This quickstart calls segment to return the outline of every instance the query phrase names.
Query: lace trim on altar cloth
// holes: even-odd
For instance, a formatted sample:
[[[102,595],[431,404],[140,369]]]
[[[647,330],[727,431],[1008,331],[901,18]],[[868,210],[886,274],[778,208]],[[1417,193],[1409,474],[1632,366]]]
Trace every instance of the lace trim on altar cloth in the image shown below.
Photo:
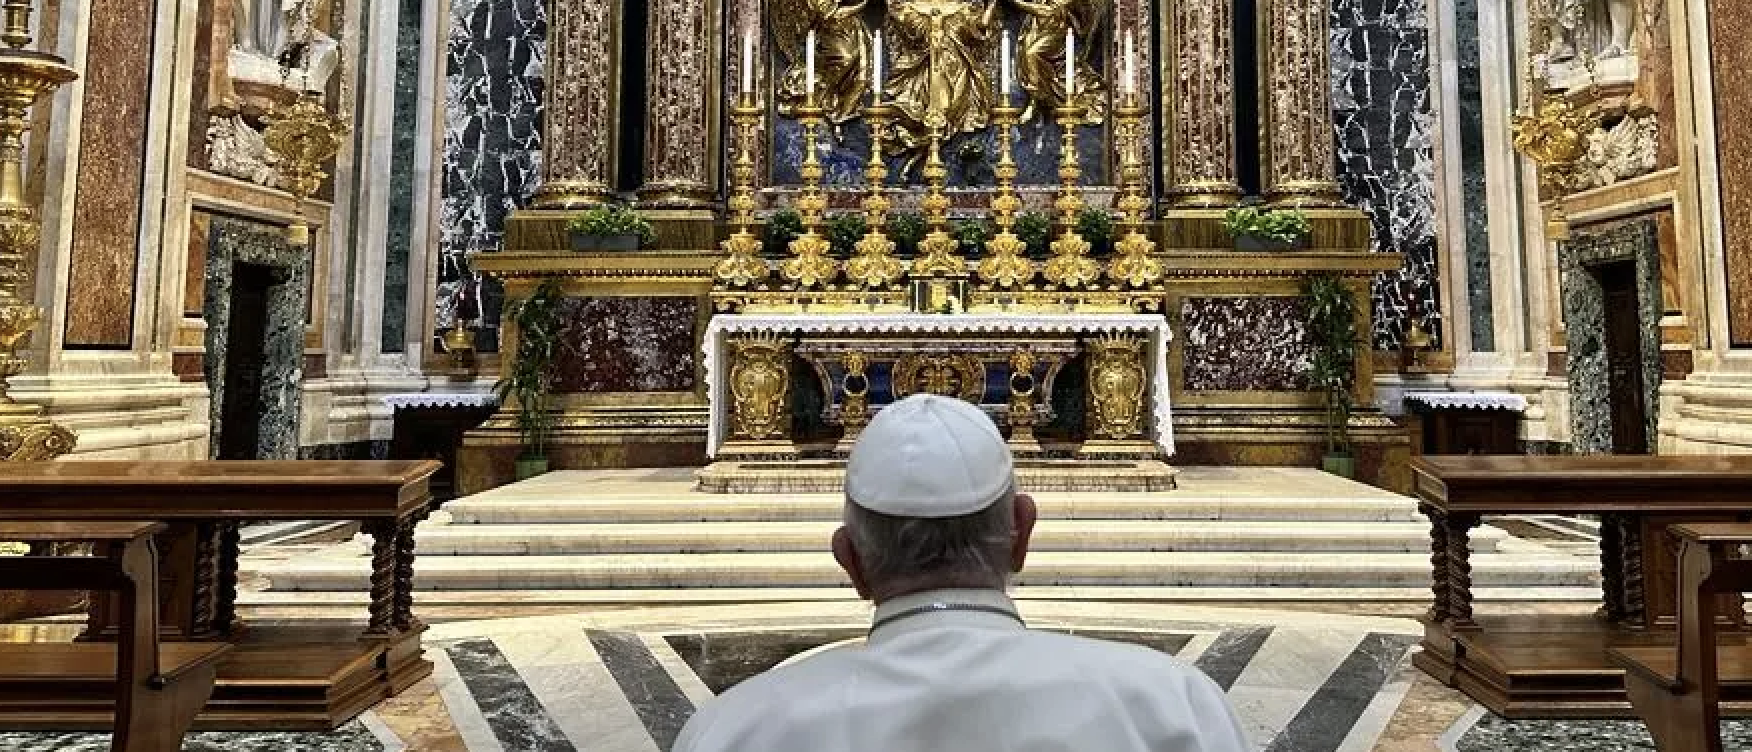
[[[393,394],[382,397],[382,402],[393,409],[410,408],[484,407],[498,405],[497,396],[489,393],[411,393],[409,394]]]
[[[1149,338],[1153,424],[1151,438],[1168,456],[1174,455],[1167,362],[1171,333],[1167,321],[1160,315],[1122,314],[881,314],[743,314],[714,316],[704,336],[703,362],[712,401],[708,426],[708,456],[715,456],[727,433],[729,407],[715,397],[726,392],[726,369],[717,366],[728,359],[726,344],[732,334],[771,334],[836,333],[850,334],[1009,333],[1070,333],[1091,334],[1136,332]]]
[[[1523,413],[1528,407],[1527,399],[1522,395],[1500,392],[1412,392],[1404,395],[1405,402],[1433,409],[1504,410]]]

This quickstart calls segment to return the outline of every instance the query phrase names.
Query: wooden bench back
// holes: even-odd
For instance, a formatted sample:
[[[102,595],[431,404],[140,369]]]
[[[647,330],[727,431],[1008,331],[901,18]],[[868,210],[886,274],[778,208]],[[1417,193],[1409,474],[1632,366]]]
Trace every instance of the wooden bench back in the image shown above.
[[[160,685],[157,588],[158,558],[153,536],[167,527],[159,522],[0,522],[0,540],[91,542],[98,548],[92,557],[42,556],[35,555],[0,557],[0,588],[19,590],[90,590],[118,592],[128,618],[122,625],[118,644],[118,679],[125,687],[138,680]],[[119,705],[120,717],[126,717],[125,708]]]
[[[1699,523],[1675,525],[1669,529],[1679,541],[1679,600],[1677,677],[1682,686],[1699,688],[1708,704],[1715,704],[1719,693],[1717,657],[1719,594],[1736,594],[1752,591],[1752,560],[1735,557],[1740,546],[1752,543],[1752,524]]]

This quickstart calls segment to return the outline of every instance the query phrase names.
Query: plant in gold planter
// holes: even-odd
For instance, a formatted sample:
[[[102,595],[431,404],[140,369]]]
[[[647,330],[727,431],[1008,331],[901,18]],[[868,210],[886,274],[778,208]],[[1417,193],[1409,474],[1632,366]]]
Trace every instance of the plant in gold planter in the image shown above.
[[[556,422],[550,405],[552,388],[556,378],[555,363],[558,350],[559,308],[563,295],[559,282],[549,277],[529,297],[506,305],[505,319],[515,326],[517,338],[514,358],[506,359],[503,374],[495,386],[501,405],[510,406],[515,401],[516,421],[524,443],[522,453],[517,460],[517,479],[521,480],[546,472],[548,468],[547,444]]]
[[[1355,297],[1338,276],[1326,275],[1310,278],[1305,287],[1310,312],[1309,333],[1315,347],[1310,374],[1312,385],[1323,393],[1326,416],[1327,451],[1322,463],[1326,471],[1348,478],[1355,476],[1355,461],[1348,429],[1353,407],[1352,396],[1358,353],[1358,309]]]
[[[636,210],[622,206],[606,206],[588,210],[571,219],[567,224],[573,251],[631,251],[654,246],[656,240],[653,228]]]
[[[1303,249],[1307,247],[1311,226],[1309,219],[1305,213],[1297,209],[1262,210],[1254,207],[1229,209],[1222,222],[1235,243],[1235,249],[1239,251],[1283,251]]]

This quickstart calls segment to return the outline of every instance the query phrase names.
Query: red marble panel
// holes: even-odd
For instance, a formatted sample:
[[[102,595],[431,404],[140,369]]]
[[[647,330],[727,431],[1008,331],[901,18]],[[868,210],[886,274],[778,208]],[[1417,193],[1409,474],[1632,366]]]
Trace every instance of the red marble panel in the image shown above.
[[[157,3],[144,0],[91,0],[81,130],[65,338],[67,348],[115,349],[131,347],[134,330],[133,313],[146,146]]]
[[[1715,100],[1719,190],[1721,196],[1727,284],[1730,344],[1735,347],[1752,347],[1752,182],[1744,178],[1752,172],[1752,118],[1736,117],[1732,114],[1752,112],[1752,77],[1745,74],[1752,69],[1752,45],[1744,41],[1752,37],[1752,4],[1741,0],[1709,0],[1712,75]]]
[[[1184,391],[1302,391],[1310,388],[1309,374],[1314,347],[1307,328],[1308,314],[1307,298],[1280,296],[1272,297],[1205,297],[1184,299],[1181,309],[1184,341],[1182,382]]]
[[[200,0],[196,18],[195,44],[189,110],[188,144],[186,161],[189,166],[199,169],[210,169],[206,147],[206,136],[211,118],[209,96],[212,72],[214,17],[214,0]]]
[[[560,307],[561,323],[556,393],[647,392],[692,391],[696,385],[698,300],[693,297],[601,297],[564,299]]]
[[[1678,166],[1676,106],[1674,95],[1674,67],[1669,9],[1669,0],[1639,0],[1641,8],[1638,32],[1638,58],[1640,73],[1635,91],[1655,110],[1658,130],[1657,141],[1657,168]]]

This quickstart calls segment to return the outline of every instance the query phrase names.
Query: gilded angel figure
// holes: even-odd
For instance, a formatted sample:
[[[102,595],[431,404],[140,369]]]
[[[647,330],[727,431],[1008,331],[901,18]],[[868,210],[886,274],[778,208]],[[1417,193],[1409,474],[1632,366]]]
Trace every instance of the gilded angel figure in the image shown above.
[[[945,136],[983,129],[994,95],[990,72],[998,25],[996,14],[998,0],[988,0],[983,9],[968,0],[890,0],[885,28],[891,43],[891,63],[884,87],[912,132],[934,119],[943,126]]]
[[[1076,37],[1077,66],[1076,77],[1077,91],[1071,93],[1074,101],[1088,108],[1086,122],[1099,123],[1105,115],[1104,75],[1093,66],[1091,58],[1099,43],[1098,34],[1112,0],[1007,0],[1025,16],[1018,45],[1018,82],[1031,99],[1022,117],[1025,121],[1037,115],[1050,118],[1050,109],[1069,101],[1064,90],[1064,78],[1067,29]]]
[[[779,81],[778,99],[783,113],[788,115],[805,100],[805,49],[807,33],[812,30],[816,33],[815,67],[817,104],[823,108],[829,121],[838,125],[857,116],[868,85],[866,68],[871,46],[871,36],[862,19],[868,0],[770,0],[768,22],[774,34],[775,46],[784,62],[784,73]]]

